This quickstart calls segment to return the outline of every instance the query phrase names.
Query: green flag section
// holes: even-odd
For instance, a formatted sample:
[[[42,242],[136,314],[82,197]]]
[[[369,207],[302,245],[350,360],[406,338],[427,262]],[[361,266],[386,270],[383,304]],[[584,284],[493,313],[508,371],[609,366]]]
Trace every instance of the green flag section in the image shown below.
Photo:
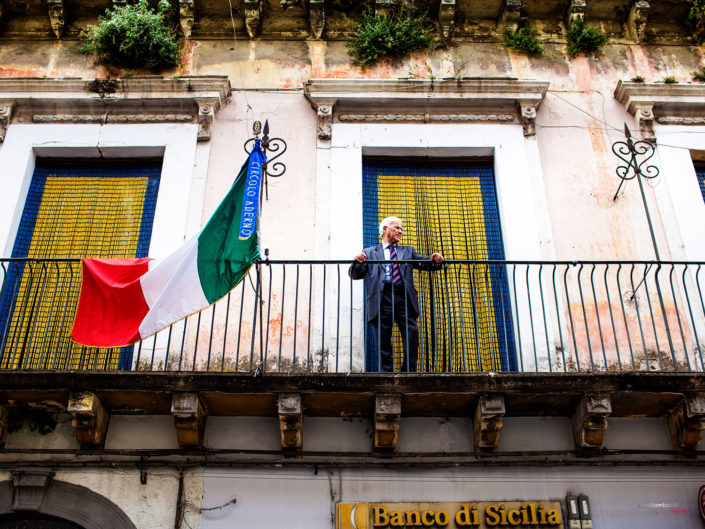
[[[263,164],[267,161],[258,140],[230,190],[201,232],[164,259],[83,259],[83,277],[80,297],[71,337],[80,344],[96,347],[112,347],[128,345],[160,331],[173,323],[210,305],[227,294],[244,278],[253,262],[259,258],[257,234],[259,197]]]

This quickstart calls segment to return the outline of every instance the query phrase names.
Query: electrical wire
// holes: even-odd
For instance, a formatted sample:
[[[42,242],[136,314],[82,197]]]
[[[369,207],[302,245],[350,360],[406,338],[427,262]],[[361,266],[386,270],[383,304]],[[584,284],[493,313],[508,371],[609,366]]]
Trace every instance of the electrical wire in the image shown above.
[[[240,62],[237,61],[238,72],[240,80],[240,84],[246,105],[246,127],[248,131],[252,130],[250,124],[249,119],[250,113],[252,116],[252,120],[254,123],[254,111],[247,98],[247,92],[244,88],[244,79]],[[232,0],[228,0],[229,6],[229,13],[233,30],[234,47],[233,50],[237,53],[238,42],[237,41],[237,33],[233,13]]]

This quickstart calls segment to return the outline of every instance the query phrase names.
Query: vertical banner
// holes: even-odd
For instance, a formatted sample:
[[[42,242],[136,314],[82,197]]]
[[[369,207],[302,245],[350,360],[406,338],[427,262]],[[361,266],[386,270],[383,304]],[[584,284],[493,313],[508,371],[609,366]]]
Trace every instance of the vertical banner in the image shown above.
[[[264,158],[260,144],[260,140],[256,140],[255,144],[248,160],[248,164],[245,187],[243,198],[243,204],[240,222],[239,235],[239,240],[246,240],[250,238],[256,230],[256,222],[258,214],[261,181],[263,172],[262,169]]]

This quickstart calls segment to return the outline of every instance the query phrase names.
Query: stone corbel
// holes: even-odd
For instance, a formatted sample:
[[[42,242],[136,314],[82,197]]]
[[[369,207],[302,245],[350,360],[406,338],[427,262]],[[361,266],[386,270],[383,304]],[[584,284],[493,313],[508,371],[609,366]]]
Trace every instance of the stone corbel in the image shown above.
[[[656,139],[653,126],[654,124],[654,119],[653,108],[650,106],[640,106],[636,108],[635,115],[642,139],[656,144]]]
[[[607,427],[607,418],[612,412],[610,396],[594,394],[592,395],[583,395],[578,404],[575,411],[571,417],[571,421],[573,430],[575,447],[579,450],[594,450],[602,448],[604,443],[604,434]]]
[[[696,450],[703,437],[703,430],[705,430],[705,394],[699,393],[685,396],[670,412],[668,418],[668,424],[672,443],[674,450],[683,451],[692,451]]]
[[[300,450],[303,445],[303,410],[301,394],[281,394],[278,398],[278,412],[281,435],[281,441],[282,449],[287,450]]]
[[[194,0],[179,0],[179,22],[185,39],[191,39],[192,29],[194,23],[195,15]]]
[[[535,136],[536,130],[535,125],[537,113],[535,107],[531,105],[521,105],[521,120],[523,128],[523,132],[525,137],[531,137]]]
[[[377,451],[385,451],[392,452],[397,449],[401,412],[401,399],[400,395],[394,394],[380,394],[375,396],[374,427],[374,449]]]
[[[391,11],[394,7],[397,2],[394,0],[375,0],[375,14],[378,15],[388,16]]]
[[[127,0],[112,0],[113,9],[114,8],[119,7],[127,5]]]
[[[641,42],[644,40],[644,36],[647,25],[650,5],[648,0],[635,0],[629,12],[627,23],[629,33],[634,40]]]
[[[211,137],[211,130],[215,115],[215,108],[212,101],[208,100],[197,100],[198,108],[199,108],[198,117],[198,141],[209,141]]]
[[[13,105],[12,102],[0,102],[0,144],[4,141],[7,129],[9,125],[11,117]]]
[[[109,417],[99,398],[95,393],[88,392],[70,394],[67,411],[72,414],[72,425],[75,430],[76,439],[83,448],[91,448],[102,447],[105,441]]]
[[[258,33],[261,20],[261,0],[244,0],[245,25],[250,38],[255,38]]]
[[[321,39],[326,24],[325,7],[325,0],[309,0],[309,8],[310,30],[312,36],[317,39]]]
[[[64,4],[63,0],[47,0],[49,18],[52,30],[57,39],[61,38],[64,26]]]
[[[584,21],[585,14],[586,10],[586,0],[570,0],[567,7],[566,14],[566,24],[569,29],[575,21],[579,20]]]
[[[500,439],[501,430],[503,426],[503,418],[505,414],[505,405],[503,395],[499,394],[483,394],[480,395],[474,415],[473,424],[473,429],[474,447],[477,452],[488,453],[494,453],[498,450]]]
[[[506,0],[504,11],[502,15],[502,21],[505,30],[517,31],[520,21],[522,4],[522,0]]]
[[[330,140],[332,136],[332,127],[333,105],[319,105],[317,111],[318,122],[317,127],[317,135],[319,139],[326,140]]]
[[[188,392],[190,393],[176,393],[172,395],[171,413],[174,417],[174,421],[177,432],[177,440],[181,448],[202,448],[206,421],[207,413],[197,393]]]
[[[42,469],[24,469],[20,470],[12,471],[12,482],[13,486],[12,503],[12,511],[38,511],[43,503],[47,490],[55,474],[51,471]]]
[[[456,3],[456,0],[441,0],[439,11],[439,23],[442,33],[445,38],[450,38],[452,34],[454,27]]]

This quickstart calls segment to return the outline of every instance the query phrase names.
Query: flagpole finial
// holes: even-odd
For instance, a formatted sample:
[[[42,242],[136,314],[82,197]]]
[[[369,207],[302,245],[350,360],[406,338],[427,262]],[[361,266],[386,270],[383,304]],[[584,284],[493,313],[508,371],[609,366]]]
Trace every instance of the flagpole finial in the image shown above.
[[[265,121],[263,128],[261,121],[255,121],[253,125],[253,130],[254,136],[246,140],[243,146],[245,150],[249,155],[256,146],[262,151],[265,156],[262,166],[264,178],[264,182],[265,198],[268,199],[268,177],[280,177],[286,170],[286,165],[279,161],[274,162],[278,158],[287,150],[287,142],[281,138],[276,137],[272,138],[269,137],[269,127],[268,120]],[[258,136],[263,133],[262,139]]]
[[[625,131],[625,135],[627,138],[631,138],[631,133],[625,121],[624,127]]]

